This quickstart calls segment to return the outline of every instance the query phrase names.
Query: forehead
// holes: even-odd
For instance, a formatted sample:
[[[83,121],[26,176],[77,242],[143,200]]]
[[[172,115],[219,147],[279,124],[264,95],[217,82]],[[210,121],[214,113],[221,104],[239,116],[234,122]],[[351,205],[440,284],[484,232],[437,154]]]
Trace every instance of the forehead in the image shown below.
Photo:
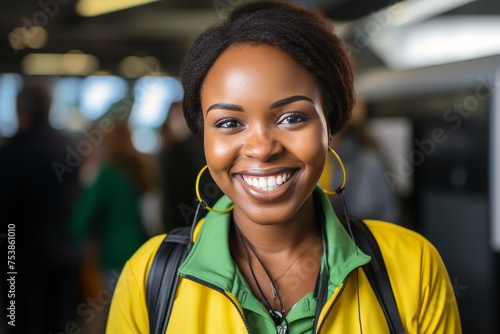
[[[269,98],[281,98],[289,94],[299,94],[306,95],[312,98],[319,94],[318,86],[314,77],[307,69],[283,51],[275,47],[262,44],[255,45],[249,44],[238,44],[230,47],[221,54],[207,74],[201,92],[202,102],[208,98],[224,98],[229,95],[243,94],[247,98],[253,97],[262,99]]]

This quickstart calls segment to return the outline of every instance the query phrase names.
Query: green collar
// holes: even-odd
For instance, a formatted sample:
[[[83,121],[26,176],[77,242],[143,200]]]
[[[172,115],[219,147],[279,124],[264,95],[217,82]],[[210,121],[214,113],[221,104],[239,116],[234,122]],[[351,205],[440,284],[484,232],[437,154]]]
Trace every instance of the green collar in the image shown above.
[[[226,291],[232,291],[237,273],[237,267],[231,255],[228,242],[228,237],[231,218],[231,213],[222,214],[209,211],[204,221],[197,239],[190,254],[181,266],[179,270],[180,275],[184,277],[189,276],[208,283]],[[320,205],[324,214],[326,225],[326,233],[328,244],[328,251],[322,253],[326,256],[326,265],[329,271],[329,296],[346,278],[349,273],[356,268],[369,262],[370,257],[358,249],[337,218],[327,197],[319,186],[314,190],[320,201]],[[213,207],[218,210],[225,210],[233,204],[227,196],[223,196]]]

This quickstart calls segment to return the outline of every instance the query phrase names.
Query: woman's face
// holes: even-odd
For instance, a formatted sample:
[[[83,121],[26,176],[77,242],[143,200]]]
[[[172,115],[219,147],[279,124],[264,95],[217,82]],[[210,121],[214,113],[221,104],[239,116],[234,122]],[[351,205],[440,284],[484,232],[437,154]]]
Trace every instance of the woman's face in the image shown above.
[[[254,222],[265,224],[284,222],[291,219],[310,196],[321,175],[328,150],[328,129],[322,106],[321,91],[313,75],[287,54],[276,48],[265,45],[237,44],[222,53],[208,73],[202,87],[201,98],[204,121],[204,143],[206,158],[211,175],[220,188],[235,203],[235,215],[243,216]]]

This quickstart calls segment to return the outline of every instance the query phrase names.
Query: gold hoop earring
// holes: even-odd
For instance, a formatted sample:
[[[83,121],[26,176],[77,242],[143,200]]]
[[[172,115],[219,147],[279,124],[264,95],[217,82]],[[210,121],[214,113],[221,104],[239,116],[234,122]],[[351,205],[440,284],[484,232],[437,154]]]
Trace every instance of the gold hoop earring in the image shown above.
[[[335,195],[340,194],[343,190],[344,192],[346,181],[346,173],[344,165],[342,161],[338,155],[333,149],[329,147],[329,151],[331,152],[338,162],[340,166],[342,171],[343,179],[341,185],[333,191],[328,190],[324,189],[322,190],[328,195]]]
[[[208,165],[205,165],[200,171],[198,174],[196,181],[195,188],[197,198],[199,202],[204,204],[206,209],[210,211],[223,214],[223,213],[227,213],[231,211],[234,207],[234,204],[232,205],[227,209],[222,211],[218,210],[216,210],[208,206],[208,205],[201,197],[199,189],[199,185],[201,177],[201,176],[207,168],[208,170]]]

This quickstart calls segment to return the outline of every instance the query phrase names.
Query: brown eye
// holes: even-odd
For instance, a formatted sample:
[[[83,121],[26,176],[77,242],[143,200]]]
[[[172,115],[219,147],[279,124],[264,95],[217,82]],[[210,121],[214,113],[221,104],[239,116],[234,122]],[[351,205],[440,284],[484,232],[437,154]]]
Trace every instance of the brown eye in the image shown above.
[[[220,128],[230,129],[233,128],[240,126],[241,126],[240,122],[234,119],[224,119],[220,121],[218,121],[215,125],[215,127]]]
[[[289,114],[285,116],[280,119],[279,124],[283,124],[288,125],[300,123],[306,120],[308,118],[303,115],[303,114],[296,113],[294,114]]]

